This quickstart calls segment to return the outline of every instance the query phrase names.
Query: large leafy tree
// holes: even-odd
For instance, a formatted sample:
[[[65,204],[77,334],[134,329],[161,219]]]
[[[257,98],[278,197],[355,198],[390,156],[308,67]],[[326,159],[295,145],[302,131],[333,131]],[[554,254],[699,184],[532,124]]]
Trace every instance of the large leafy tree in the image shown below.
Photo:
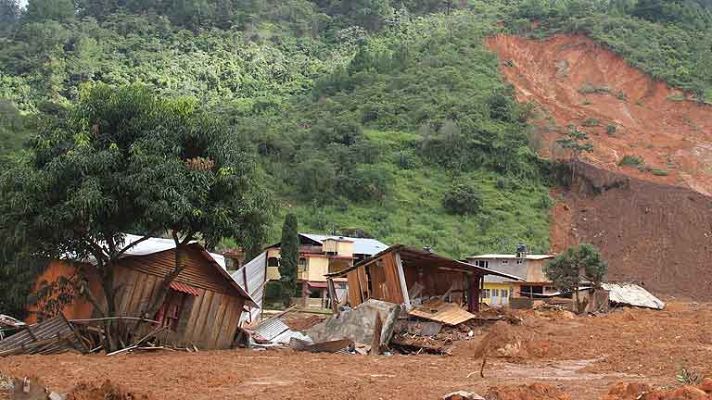
[[[29,20],[33,21],[52,20],[63,21],[74,17],[76,12],[74,4],[72,0],[29,0],[27,6],[26,15]]]
[[[254,161],[245,148],[218,119],[201,111],[196,101],[188,99],[164,100],[144,88],[135,86],[118,89],[98,86],[84,91],[77,106],[45,124],[46,128],[37,136],[27,156],[14,162],[0,177],[0,237],[7,247],[32,248],[35,255],[49,257],[70,257],[81,261],[91,260],[101,276],[102,293],[85,292],[99,313],[109,317],[116,314],[114,271],[117,260],[131,247],[155,235],[166,235],[173,238],[177,248],[174,268],[164,277],[162,287],[143,311],[150,318],[162,304],[169,284],[184,269],[182,253],[186,245],[195,240],[202,240],[209,246],[224,236],[242,237],[265,223],[267,196],[253,180]],[[107,323],[107,351],[116,347],[118,343],[110,341],[115,327]],[[143,232],[144,236],[133,242],[125,241],[125,232]]]
[[[580,309],[580,305],[578,293],[579,288],[584,281],[588,284],[599,287],[605,278],[607,271],[607,264],[602,258],[597,248],[590,244],[584,243],[577,246],[569,247],[545,266],[545,274],[554,284],[559,289],[573,294],[576,302],[577,309]]]
[[[282,235],[280,245],[280,261],[279,265],[280,281],[282,289],[282,293],[285,306],[288,306],[295,291],[297,276],[297,267],[299,256],[299,247],[298,224],[296,216],[291,213],[286,215],[282,231]]]
[[[21,12],[20,10],[19,3],[15,0],[0,0],[0,24],[3,28],[0,28],[0,33],[2,33],[6,27],[16,22],[20,16]]]

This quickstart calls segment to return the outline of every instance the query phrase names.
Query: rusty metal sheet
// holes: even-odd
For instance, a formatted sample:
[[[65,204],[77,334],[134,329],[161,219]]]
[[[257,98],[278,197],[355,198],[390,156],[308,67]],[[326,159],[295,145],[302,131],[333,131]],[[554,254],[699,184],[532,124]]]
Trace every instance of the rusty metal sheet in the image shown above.
[[[34,325],[28,327],[24,330],[6,339],[0,341],[0,354],[6,353],[47,354],[56,353],[74,349],[85,353],[87,350],[80,340],[70,323],[61,315],[58,316]]]

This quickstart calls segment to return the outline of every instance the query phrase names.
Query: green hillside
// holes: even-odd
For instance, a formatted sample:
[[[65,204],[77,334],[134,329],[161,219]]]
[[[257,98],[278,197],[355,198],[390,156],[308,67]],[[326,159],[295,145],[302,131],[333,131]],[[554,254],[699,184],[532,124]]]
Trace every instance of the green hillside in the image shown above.
[[[305,0],[76,0],[31,0],[26,11],[18,11],[13,0],[0,0],[0,149],[6,157],[21,148],[23,141],[33,133],[37,114],[59,114],[77,101],[82,86],[100,82],[113,86],[144,84],[166,97],[187,96],[197,98],[203,106],[250,140],[258,157],[263,184],[270,189],[279,207],[268,240],[276,240],[283,215],[290,209],[298,214],[302,231],[369,234],[386,242],[434,247],[438,251],[457,257],[477,252],[511,251],[517,243],[527,243],[535,252],[548,250],[548,213],[551,202],[546,184],[546,165],[535,156],[527,120],[531,108],[514,103],[512,91],[499,76],[497,58],[484,47],[483,38],[498,31],[540,36],[561,32],[584,32],[603,42],[641,68],[703,98],[712,99],[710,11],[705,1],[575,1]]]

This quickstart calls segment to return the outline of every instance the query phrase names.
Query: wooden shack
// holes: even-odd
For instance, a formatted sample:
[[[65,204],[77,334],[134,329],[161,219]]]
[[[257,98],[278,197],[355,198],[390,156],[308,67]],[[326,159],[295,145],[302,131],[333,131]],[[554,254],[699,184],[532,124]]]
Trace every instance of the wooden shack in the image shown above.
[[[413,306],[412,302],[419,302],[429,299],[437,298],[452,303],[456,303],[471,312],[479,312],[480,294],[484,275],[493,275],[516,280],[520,278],[492,270],[483,268],[436,254],[430,251],[407,247],[402,245],[395,245],[342,271],[325,275],[330,279],[346,276],[348,283],[348,304],[354,307],[369,299],[375,299],[403,305],[409,311]]]
[[[218,262],[219,257],[213,256],[198,244],[189,244],[182,252],[185,268],[170,285],[164,304],[153,318],[170,331],[173,344],[181,346],[195,345],[202,349],[217,349],[228,348],[232,345],[244,307],[254,305],[252,299],[230,276]],[[175,246],[172,240],[156,238],[140,243],[126,253],[115,268],[115,275],[117,315],[125,317],[139,317],[148,307],[153,295],[157,293],[163,279],[173,268],[175,263]],[[79,266],[83,267],[92,293],[102,293],[98,275],[92,265],[87,263],[80,265],[61,260],[54,260],[36,280],[35,290],[64,278],[70,278],[77,273]],[[84,300],[74,300],[61,310],[67,319],[85,319],[97,316],[93,306]],[[29,323],[36,319],[36,315],[44,306],[40,303],[30,308]],[[95,295],[100,302],[104,295]]]

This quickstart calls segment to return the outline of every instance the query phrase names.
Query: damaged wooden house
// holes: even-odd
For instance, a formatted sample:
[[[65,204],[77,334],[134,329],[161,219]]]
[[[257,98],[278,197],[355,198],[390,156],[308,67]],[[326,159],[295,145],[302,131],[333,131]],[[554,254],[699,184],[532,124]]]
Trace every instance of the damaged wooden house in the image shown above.
[[[255,305],[249,294],[226,272],[222,256],[210,253],[198,243],[190,243],[182,253],[185,267],[170,285],[163,305],[152,318],[170,334],[171,344],[177,346],[196,346],[201,349],[222,349],[232,347],[237,332],[240,319],[244,309]],[[133,246],[124,253],[115,269],[117,317],[140,317],[161,285],[164,278],[174,267],[176,247],[172,239],[151,238]],[[63,260],[53,260],[36,280],[34,289],[36,293],[53,284],[62,281],[66,282],[76,278],[78,271],[82,267],[90,292],[99,294],[103,293],[98,273],[91,263],[80,264]],[[54,314],[61,312],[68,320],[90,319],[97,316],[93,305],[80,296],[63,305]],[[41,315],[46,305],[40,302],[29,308],[30,322],[52,315]],[[126,234],[125,243],[132,243],[141,237]],[[97,295],[100,305],[104,303],[101,295]]]
[[[402,305],[410,315],[452,325],[461,323],[475,316],[470,313],[478,312],[480,307],[480,298],[485,276],[490,275],[515,280],[520,278],[491,269],[487,269],[436,254],[426,249],[418,249],[396,244],[375,255],[339,272],[326,274],[331,296],[336,296],[332,283],[335,278],[346,277],[348,284],[348,291],[345,299],[338,298],[339,303],[355,307],[369,299],[375,299]]]

